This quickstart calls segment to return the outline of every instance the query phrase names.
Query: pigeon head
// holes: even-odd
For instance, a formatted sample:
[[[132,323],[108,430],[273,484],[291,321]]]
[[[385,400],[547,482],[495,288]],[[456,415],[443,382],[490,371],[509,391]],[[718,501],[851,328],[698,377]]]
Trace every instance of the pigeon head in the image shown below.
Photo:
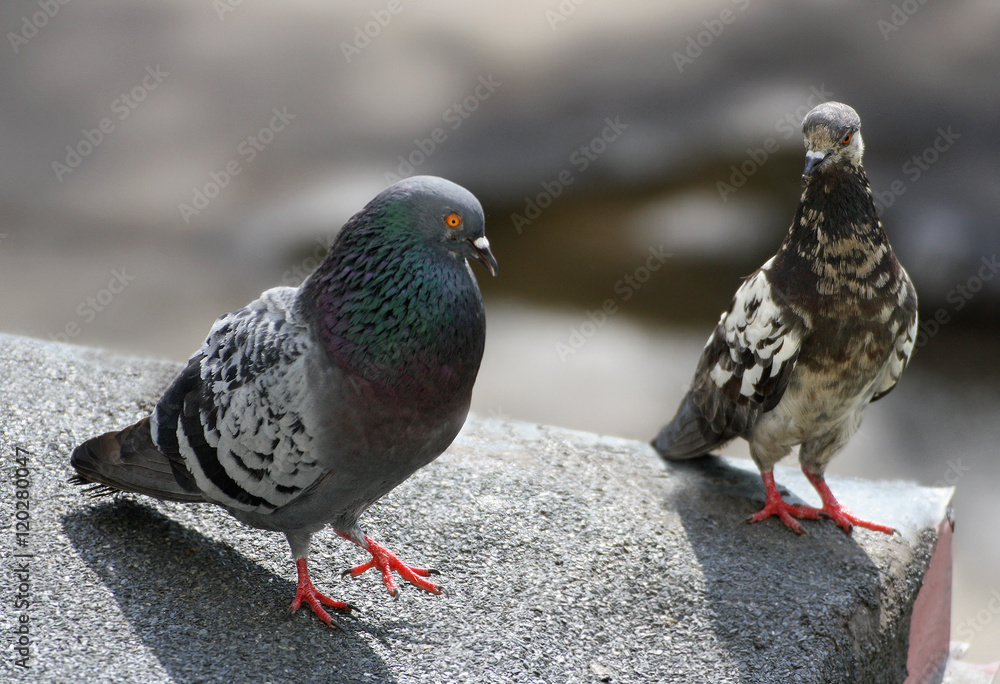
[[[807,114],[802,125],[807,150],[805,166],[802,179],[804,184],[810,176],[836,168],[856,168],[861,167],[864,145],[860,131],[860,118],[853,108],[841,103],[832,101],[818,105]]]
[[[473,259],[480,262],[494,277],[497,272],[497,263],[484,232],[485,220],[482,208],[476,197],[466,189],[450,181],[435,176],[415,176],[395,183],[374,198],[362,213],[386,214],[390,228],[420,233],[430,242],[444,247],[458,258]],[[401,221],[392,218],[406,218]]]
[[[492,275],[498,267],[484,233],[485,218],[480,203],[469,191],[445,179],[418,175],[398,182],[381,192],[345,224],[323,262],[303,283],[300,298],[334,362],[406,401],[437,401],[445,397],[463,397],[472,387],[484,347],[485,317],[481,294],[468,260],[480,261]]]

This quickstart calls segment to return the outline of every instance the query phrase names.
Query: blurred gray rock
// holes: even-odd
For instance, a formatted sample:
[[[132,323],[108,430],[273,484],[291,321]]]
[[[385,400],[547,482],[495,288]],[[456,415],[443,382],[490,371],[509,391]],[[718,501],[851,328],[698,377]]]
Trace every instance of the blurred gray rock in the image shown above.
[[[451,595],[439,598],[403,588],[401,600],[391,602],[373,575],[337,583],[338,572],[359,560],[356,552],[330,533],[315,544],[314,577],[319,587],[362,608],[358,618],[343,618],[343,632],[327,630],[307,613],[281,619],[293,587],[289,554],[279,536],[242,527],[217,507],[165,504],[138,497],[94,501],[69,484],[68,454],[78,441],[146,414],[178,366],[6,335],[0,337],[0,452],[4,506],[0,510],[6,569],[26,550],[30,606],[14,609],[18,587],[4,579],[1,627],[8,640],[27,614],[28,669],[3,659],[4,676],[26,681],[260,682],[312,680],[411,682],[776,682],[901,682],[906,666],[911,614],[952,490],[831,478],[831,485],[856,512],[895,525],[902,533],[892,538],[859,529],[850,537],[826,521],[809,524],[810,537],[796,537],[779,524],[742,525],[741,520],[757,508],[764,495],[752,463],[711,458],[677,466],[665,466],[645,443],[528,424],[473,417],[449,451],[376,505],[365,518],[369,530],[409,560],[439,568]],[[23,547],[15,543],[14,488],[29,492],[31,526]],[[806,480],[791,468],[778,468],[777,479],[794,492],[810,492]]]

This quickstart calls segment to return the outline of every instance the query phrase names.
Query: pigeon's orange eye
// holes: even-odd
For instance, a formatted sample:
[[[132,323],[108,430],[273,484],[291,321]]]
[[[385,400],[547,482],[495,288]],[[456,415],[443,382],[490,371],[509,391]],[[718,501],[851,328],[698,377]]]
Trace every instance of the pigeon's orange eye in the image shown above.
[[[853,133],[847,133],[841,142],[842,145],[846,145],[851,141]]]
[[[444,221],[448,227],[454,229],[458,229],[462,224],[462,220],[461,216],[457,213],[453,212],[445,217]]]

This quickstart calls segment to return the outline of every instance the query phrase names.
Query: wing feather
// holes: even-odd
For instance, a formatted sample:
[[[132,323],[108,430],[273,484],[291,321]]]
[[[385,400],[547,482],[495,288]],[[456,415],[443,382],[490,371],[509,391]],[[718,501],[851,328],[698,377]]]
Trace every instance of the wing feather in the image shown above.
[[[805,329],[803,320],[775,296],[767,274],[771,260],[745,281],[735,294],[730,310],[722,315],[702,354],[693,383],[673,420],[659,434],[653,445],[666,457],[673,459],[692,458],[706,453],[751,429],[761,414],[774,408],[782,398],[798,357]]]
[[[900,293],[900,311],[903,318],[903,323],[899,328],[899,333],[894,342],[893,350],[889,357],[882,381],[876,389],[871,401],[877,400],[885,396],[894,388],[906,367],[913,353],[918,332],[918,321],[916,291],[904,270],[903,273],[904,286]]]
[[[319,426],[315,425],[307,384],[309,355],[313,348],[312,337],[296,313],[294,288],[274,288],[246,307],[216,320],[202,348],[192,358],[187,369],[164,395],[153,414],[153,435],[160,449],[174,459],[182,462],[198,487],[210,500],[245,511],[269,512],[288,504],[323,475],[311,448]]]

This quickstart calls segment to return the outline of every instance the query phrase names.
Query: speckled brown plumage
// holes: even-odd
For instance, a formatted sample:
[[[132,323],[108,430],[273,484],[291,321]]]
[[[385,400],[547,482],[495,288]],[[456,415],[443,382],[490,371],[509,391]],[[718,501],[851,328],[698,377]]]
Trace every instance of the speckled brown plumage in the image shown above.
[[[862,159],[864,149],[858,115],[848,106],[830,101],[812,110],[802,123],[807,149],[802,196],[790,228],[776,255],[744,282],[707,343],[691,387],[673,420],[662,430],[653,445],[670,460],[697,457],[738,436],[747,439],[766,486],[767,504],[751,521],[775,515],[799,533],[804,531],[795,518],[831,517],[847,531],[853,523],[888,533],[892,529],[856,518],[837,502],[822,479],[826,466],[858,430],[866,405],[893,389],[912,353],[917,324],[915,288],[892,250],[876,212]],[[822,496],[823,509],[785,504],[773,483],[772,466],[798,445],[801,467]]]

